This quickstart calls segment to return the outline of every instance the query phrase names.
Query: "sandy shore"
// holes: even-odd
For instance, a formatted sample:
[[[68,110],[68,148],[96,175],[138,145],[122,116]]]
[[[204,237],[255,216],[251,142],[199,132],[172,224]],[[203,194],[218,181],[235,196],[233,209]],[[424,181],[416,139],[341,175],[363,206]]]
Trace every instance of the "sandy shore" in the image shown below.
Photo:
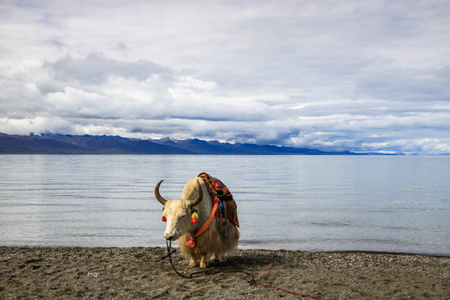
[[[226,263],[213,262],[205,273],[195,274],[193,279],[185,279],[179,276],[173,271],[168,259],[161,259],[166,253],[166,248],[69,248],[64,247],[44,248],[0,247],[0,299],[65,299],[86,298],[115,299],[256,299],[301,299],[302,297],[271,288],[249,284],[249,280],[253,277],[257,283],[279,287],[300,294],[304,294],[323,299],[450,299],[450,258],[414,255],[348,252],[329,253],[258,250],[239,250],[228,258]],[[188,260],[177,251],[173,256],[174,264],[181,273],[190,274],[203,269],[187,269]]]

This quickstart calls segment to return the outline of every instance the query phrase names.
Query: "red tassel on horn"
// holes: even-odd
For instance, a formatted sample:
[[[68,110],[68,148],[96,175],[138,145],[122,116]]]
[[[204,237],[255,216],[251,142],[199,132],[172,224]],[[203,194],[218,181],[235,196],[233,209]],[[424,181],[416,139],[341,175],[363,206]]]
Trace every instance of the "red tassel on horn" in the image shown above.
[[[197,224],[198,222],[198,214],[195,212],[194,212],[191,217],[191,221],[193,224]]]
[[[167,220],[165,216],[163,214],[162,216],[162,222],[167,222]]]

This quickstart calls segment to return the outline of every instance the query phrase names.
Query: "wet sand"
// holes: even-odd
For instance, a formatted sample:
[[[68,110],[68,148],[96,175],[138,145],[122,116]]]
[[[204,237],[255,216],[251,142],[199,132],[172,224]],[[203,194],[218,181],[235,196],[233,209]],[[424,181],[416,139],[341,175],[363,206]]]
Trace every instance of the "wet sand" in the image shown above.
[[[321,299],[450,299],[450,258],[416,255],[380,253],[348,252],[307,252],[260,250],[239,250],[228,256],[228,262],[212,262],[207,269],[187,268],[188,260],[177,250],[173,256],[173,262],[180,273],[188,275],[200,271],[189,279],[182,278],[173,271],[168,259],[162,259],[166,254],[166,248],[88,248],[66,247],[0,247],[0,299],[74,299],[81,298],[114,299],[277,299],[302,299],[302,297],[279,290],[248,283],[253,278],[258,283],[278,287],[299,294],[307,295]]]

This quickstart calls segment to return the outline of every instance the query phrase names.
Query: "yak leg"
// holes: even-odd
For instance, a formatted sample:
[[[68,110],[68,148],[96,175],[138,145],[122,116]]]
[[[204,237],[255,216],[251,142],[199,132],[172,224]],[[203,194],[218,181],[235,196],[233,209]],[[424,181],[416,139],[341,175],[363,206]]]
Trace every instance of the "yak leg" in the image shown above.
[[[214,260],[219,260],[221,262],[225,262],[227,261],[224,254],[220,254],[216,255],[217,254],[212,254],[211,258],[209,259]]]
[[[206,268],[208,264],[208,259],[207,254],[203,254],[201,258],[200,265],[201,268]]]
[[[190,262],[189,267],[193,268],[197,266],[197,259],[195,254],[192,254],[190,258]]]

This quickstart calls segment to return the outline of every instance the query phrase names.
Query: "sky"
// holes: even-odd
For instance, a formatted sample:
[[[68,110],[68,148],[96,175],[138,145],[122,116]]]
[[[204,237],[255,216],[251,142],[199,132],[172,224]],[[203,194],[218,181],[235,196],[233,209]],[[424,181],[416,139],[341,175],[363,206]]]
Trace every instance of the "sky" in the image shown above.
[[[234,143],[251,143],[312,148],[328,151],[341,151],[420,154],[450,154],[450,0],[429,0],[313,1],[299,0],[197,1],[185,0],[163,1],[112,0],[96,1],[12,1],[0,0],[0,133],[23,135],[45,133],[115,135],[132,138],[195,138]]]

